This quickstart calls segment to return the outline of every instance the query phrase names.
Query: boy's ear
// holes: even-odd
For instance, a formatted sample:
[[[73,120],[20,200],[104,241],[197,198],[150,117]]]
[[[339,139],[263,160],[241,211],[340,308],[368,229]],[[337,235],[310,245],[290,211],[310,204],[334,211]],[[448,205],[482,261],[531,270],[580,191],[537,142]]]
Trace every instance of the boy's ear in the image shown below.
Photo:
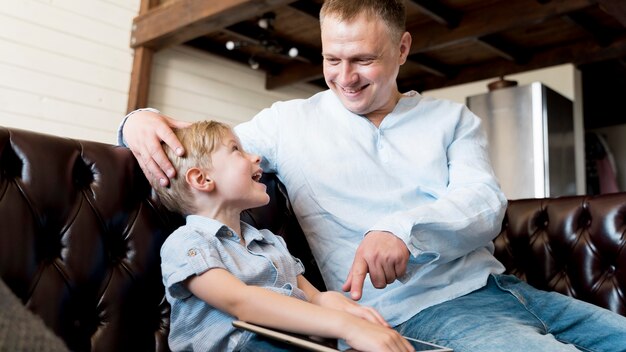
[[[209,178],[207,173],[200,169],[196,167],[191,167],[193,168],[188,169],[185,175],[185,180],[191,187],[200,191],[208,192],[212,191],[215,187],[215,182]]]

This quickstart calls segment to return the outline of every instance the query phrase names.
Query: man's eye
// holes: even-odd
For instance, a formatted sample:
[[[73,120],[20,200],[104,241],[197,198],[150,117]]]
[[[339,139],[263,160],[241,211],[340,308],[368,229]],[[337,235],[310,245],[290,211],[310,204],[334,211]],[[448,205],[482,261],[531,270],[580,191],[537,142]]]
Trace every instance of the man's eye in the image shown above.
[[[341,61],[337,59],[327,58],[326,61],[328,64],[332,65],[336,65]]]

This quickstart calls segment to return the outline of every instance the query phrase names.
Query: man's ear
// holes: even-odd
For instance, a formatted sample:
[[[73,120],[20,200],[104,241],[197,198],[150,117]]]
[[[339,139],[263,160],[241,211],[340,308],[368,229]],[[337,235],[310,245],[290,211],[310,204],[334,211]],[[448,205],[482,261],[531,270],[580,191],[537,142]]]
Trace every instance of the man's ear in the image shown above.
[[[406,32],[402,35],[400,43],[400,51],[399,64],[402,65],[405,63],[409,54],[412,41],[412,38],[409,32]]]
[[[188,184],[193,188],[199,190],[199,191],[210,192],[215,188],[215,183],[204,170],[196,167],[191,167],[193,168],[188,169],[185,175],[185,179]]]

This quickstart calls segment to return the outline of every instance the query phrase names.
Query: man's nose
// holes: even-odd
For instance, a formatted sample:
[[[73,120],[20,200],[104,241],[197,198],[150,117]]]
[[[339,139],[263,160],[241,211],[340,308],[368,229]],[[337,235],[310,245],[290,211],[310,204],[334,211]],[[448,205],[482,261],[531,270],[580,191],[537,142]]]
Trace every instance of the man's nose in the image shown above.
[[[338,80],[339,84],[345,87],[350,85],[358,80],[358,76],[351,63],[343,63],[341,64],[340,64]]]

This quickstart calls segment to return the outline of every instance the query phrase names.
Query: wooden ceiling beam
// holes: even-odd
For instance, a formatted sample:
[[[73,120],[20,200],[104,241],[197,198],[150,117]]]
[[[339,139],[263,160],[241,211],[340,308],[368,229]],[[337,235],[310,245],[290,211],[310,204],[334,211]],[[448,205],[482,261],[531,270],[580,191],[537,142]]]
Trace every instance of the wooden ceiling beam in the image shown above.
[[[401,90],[414,89],[421,91],[477,81],[537,69],[568,63],[579,65],[626,57],[626,35],[614,40],[609,46],[602,47],[594,40],[583,41],[567,46],[559,47],[534,54],[528,64],[522,65],[503,59],[485,63],[480,65],[471,65],[459,70],[458,74],[452,78],[430,77],[417,77],[413,79],[398,82]]]
[[[480,45],[495,53],[505,59],[521,64],[528,62],[530,55],[518,48],[513,47],[512,45],[502,40],[495,35],[491,35],[478,38],[475,41]]]
[[[295,9],[316,19],[319,19],[319,14],[321,9],[321,5],[316,3],[309,0],[301,0],[293,2],[290,6]]]
[[[149,10],[147,13],[138,15],[133,21],[133,28],[131,36],[131,47],[149,47],[155,50],[174,45],[181,44],[194,38],[211,33],[234,24],[286,5],[291,3],[295,0],[223,0],[219,1],[193,0],[178,0]]]
[[[609,45],[613,39],[613,35],[605,28],[600,25],[582,11],[576,11],[578,12],[573,12],[566,15],[565,16],[568,20],[581,28],[592,36],[600,45],[605,46]]]
[[[436,76],[441,77],[452,77],[457,74],[453,69],[437,61],[422,54],[416,54],[408,57],[407,61],[408,60],[417,65],[422,69]]]
[[[449,28],[453,28],[457,27],[462,17],[462,13],[448,7],[444,5],[439,1],[435,0],[411,0],[420,10],[422,12],[437,22]]]
[[[256,26],[252,26],[245,22],[242,22],[223,29],[222,32],[239,39],[241,41],[261,47],[264,46],[263,40],[275,41],[276,49],[282,49],[280,50],[272,51],[273,54],[289,59],[297,60],[309,63],[321,63],[321,55],[318,49],[314,49],[301,44],[296,43],[275,35],[276,34]],[[292,47],[298,48],[298,56],[294,58],[290,57],[287,52]]]
[[[612,16],[617,20],[626,28],[626,1],[610,0],[597,0],[603,10],[607,13]]]
[[[298,83],[307,82],[323,78],[323,68],[322,64],[313,64],[315,65],[300,63],[295,63],[286,66],[279,72],[273,74],[269,72],[266,77],[266,89],[270,90],[279,88]]]
[[[551,18],[564,15],[570,12],[577,11],[595,5],[597,0],[553,0],[545,4],[541,4],[534,0],[520,0],[514,1],[502,0],[498,3],[495,3],[486,8],[465,13],[458,27],[454,29],[422,24],[407,29],[412,33],[413,41],[410,53],[413,54],[446,47],[455,44],[527,25],[544,21]]]

